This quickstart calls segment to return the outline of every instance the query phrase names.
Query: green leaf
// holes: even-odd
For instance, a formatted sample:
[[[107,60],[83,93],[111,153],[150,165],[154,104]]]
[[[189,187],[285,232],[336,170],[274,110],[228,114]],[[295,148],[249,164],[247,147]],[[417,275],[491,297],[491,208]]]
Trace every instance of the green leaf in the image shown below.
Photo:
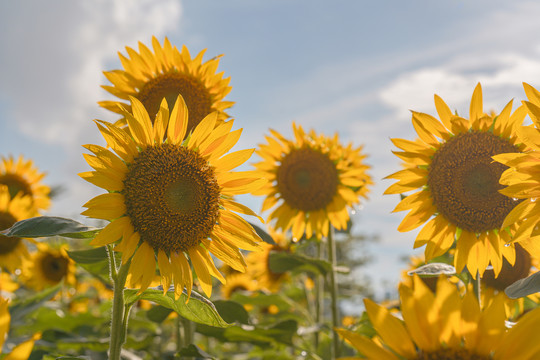
[[[219,329],[198,325],[196,331],[204,335],[214,337],[224,342],[248,342],[262,346],[274,343],[292,344],[292,338],[296,333],[298,325],[296,321],[292,320],[287,320],[269,328],[265,328],[252,326],[234,326],[224,329]]]
[[[74,220],[65,218],[48,216],[41,216],[19,221],[9,228],[0,232],[0,234],[7,236],[13,236],[31,238],[56,236],[60,236],[72,238],[93,238],[101,229],[86,226]]]
[[[264,230],[260,227],[252,223],[249,223],[254,229],[261,239],[265,242],[269,244],[274,245],[276,244],[272,237]]]
[[[181,356],[176,358],[189,357],[193,357],[207,359],[213,359],[215,358],[211,356],[205,352],[195,345],[194,344],[190,344],[185,348],[181,349],[178,355]]]
[[[318,274],[325,275],[332,269],[332,265],[326,261],[307,257],[303,255],[284,252],[279,252],[271,251],[269,258],[269,266],[271,271],[275,273],[282,273],[288,271],[300,269],[313,272]]]
[[[534,293],[540,292],[540,272],[536,272],[526,278],[518,280],[509,286],[505,289],[505,294],[510,298],[515,299],[527,296]]]
[[[108,252],[107,247],[103,246],[101,247],[84,250],[71,251],[67,251],[70,258],[77,263],[82,264],[88,264],[95,263],[103,261],[108,261]]]
[[[61,283],[55,286],[47,289],[31,297],[19,300],[15,302],[10,306],[9,310],[11,318],[11,324],[12,326],[21,322],[25,316],[40,308],[45,302],[53,298],[61,287]]]
[[[442,274],[447,275],[452,275],[456,274],[456,269],[451,265],[444,263],[430,263],[421,266],[413,270],[407,272],[408,275],[411,276],[414,274],[416,274],[422,277],[434,277],[438,276]]]
[[[243,305],[249,304],[254,306],[267,307],[273,305],[277,306],[280,311],[287,311],[291,310],[291,305],[288,301],[287,297],[283,294],[275,294],[255,293],[249,296],[238,293],[233,293],[233,299],[237,302]]]
[[[158,324],[163,322],[173,310],[169,308],[159,305],[158,306],[154,306],[148,310],[146,314],[147,318],[153,322],[158,323]]]
[[[218,300],[213,302],[219,313],[222,317],[227,323],[232,323],[237,322],[241,324],[249,324],[249,317],[248,313],[242,305],[236,302],[228,300]]]
[[[175,301],[174,292],[167,292],[165,296],[162,290],[154,289],[147,289],[137,296],[138,290],[134,289],[126,289],[124,292],[126,304],[131,304],[141,299],[152,301],[160,305],[173,310],[186,319],[197,323],[211,326],[224,328],[230,326],[220,315],[212,302],[194,291],[192,292],[190,300],[186,304],[187,298],[186,292],[182,293],[179,299]]]
[[[81,267],[99,279],[105,284],[110,284],[109,271],[109,260],[107,247],[106,246],[86,250],[68,251],[69,257]]]

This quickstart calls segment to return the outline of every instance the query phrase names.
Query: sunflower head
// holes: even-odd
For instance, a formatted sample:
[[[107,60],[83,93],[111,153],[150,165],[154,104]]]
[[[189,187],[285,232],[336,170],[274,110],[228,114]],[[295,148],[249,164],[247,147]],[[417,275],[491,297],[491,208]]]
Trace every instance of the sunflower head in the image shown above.
[[[145,290],[154,278],[157,260],[164,292],[174,283],[176,296],[180,296],[185,286],[191,292],[192,282],[192,266],[205,293],[210,296],[212,288],[211,275],[224,283],[225,279],[215,266],[210,253],[237,271],[245,272],[245,261],[239,249],[259,250],[259,237],[251,226],[235,212],[257,216],[252,210],[232,200],[235,195],[248,193],[259,188],[266,182],[258,171],[231,172],[231,170],[248,160],[254,150],[241,150],[225,155],[239,139],[240,130],[231,131],[233,120],[216,125],[220,115],[216,112],[207,115],[186,139],[189,115],[187,107],[181,95],[177,97],[173,110],[169,111],[168,102],[164,99],[153,123],[142,102],[132,96],[131,110],[123,112],[130,130],[100,120],[96,124],[112,150],[95,145],[85,146],[93,155],[85,154],[86,161],[96,170],[80,174],[84,179],[108,191],[83,205],[88,208],[83,215],[111,221],[93,240],[93,245],[105,245],[121,240],[114,249],[121,252],[123,264],[131,258],[127,285]]]
[[[362,148],[353,148],[352,145],[344,146],[339,142],[337,135],[332,138],[317,134],[313,131],[306,133],[302,128],[293,123],[295,140],[288,140],[276,131],[271,130],[272,136],[266,136],[267,144],[260,145],[257,153],[263,160],[253,165],[269,179],[269,183],[254,195],[265,195],[262,211],[274,208],[268,219],[275,220],[275,227],[284,231],[292,229],[293,237],[298,241],[304,234],[309,238],[315,236],[319,238],[328,235],[329,224],[338,229],[346,229],[349,218],[349,209],[360,202],[360,197],[365,197],[371,179],[366,171],[369,167],[363,163],[365,156],[361,152]]]
[[[4,230],[9,228],[18,221],[29,218],[35,215],[35,210],[31,197],[18,193],[12,198],[7,185],[0,185],[0,230]],[[11,272],[22,267],[22,260],[28,258],[29,254],[26,246],[22,238],[16,237],[8,237],[0,234],[0,267],[4,268]]]
[[[384,194],[405,194],[414,190],[398,204],[394,211],[409,211],[397,229],[401,231],[409,231],[427,223],[418,234],[414,247],[426,246],[426,260],[442,255],[450,249],[456,240],[455,266],[459,272],[466,266],[473,276],[482,275],[490,262],[497,276],[502,266],[502,259],[506,258],[513,263],[515,248],[503,246],[508,234],[498,231],[506,217],[519,202],[500,193],[499,179],[506,167],[493,161],[492,157],[497,154],[522,151],[526,149],[517,136],[517,130],[526,115],[522,106],[512,114],[512,101],[496,116],[483,113],[482,88],[479,83],[472,96],[469,120],[454,114],[441,98],[435,95],[435,104],[440,120],[428,114],[413,112],[412,121],[420,140],[414,141],[399,139],[391,140],[401,151],[394,152],[404,163],[404,169],[386,177],[399,180],[386,190]]]
[[[218,124],[229,117],[224,111],[234,103],[222,100],[230,91],[229,78],[223,78],[223,73],[216,73],[220,56],[207,61],[203,62],[204,50],[192,59],[188,49],[184,46],[181,51],[171,45],[166,37],[162,46],[154,36],[152,42],[153,51],[139,41],[139,52],[126,46],[127,56],[119,54],[123,66],[123,70],[103,72],[112,85],[103,86],[103,88],[120,99],[127,100],[132,96],[138,99],[144,106],[152,121],[160,109],[162,100],[166,99],[169,109],[173,109],[177,96],[182,95],[189,112],[186,135],[192,130],[208,115],[213,112],[217,112]],[[100,105],[109,110],[124,115],[123,111],[118,105],[129,108],[129,104],[119,101],[100,101]],[[125,117],[116,124],[125,125]]]
[[[462,297],[458,289],[443,276],[439,278],[435,294],[430,290],[416,274],[413,287],[409,287],[402,284],[399,289],[401,304],[401,313],[403,321],[394,316],[388,309],[368,299],[364,300],[367,314],[377,334],[375,338],[371,339],[344,329],[337,329],[341,335],[368,359],[392,359],[433,360],[437,359],[460,360],[478,360],[502,359],[506,357],[491,357],[492,353],[507,349],[500,346],[501,341],[509,346],[510,335],[506,336],[504,305],[503,295],[498,296],[488,305],[482,309],[472,292],[468,292]]]
[[[249,254],[246,259],[248,266],[247,274],[254,280],[254,288],[276,293],[281,289],[283,284],[289,280],[289,275],[286,273],[277,273],[272,271],[270,267],[270,256],[272,252],[293,252],[291,244],[287,239],[284,233],[268,228],[268,232],[276,244],[261,243],[263,250],[262,252],[253,252]]]
[[[493,156],[494,160],[509,168],[501,176],[500,183],[506,187],[499,191],[504,195],[522,201],[506,217],[501,227],[501,231],[510,232],[512,236],[511,242],[519,243],[532,255],[538,254],[540,250],[539,242],[540,236],[540,230],[537,225],[540,220],[540,202],[536,201],[540,197],[539,182],[537,174],[540,169],[540,144],[540,92],[528,84],[523,84],[528,101],[523,101],[523,105],[533,124],[519,127],[517,132],[520,140],[532,150],[524,153],[515,152]]]
[[[35,212],[48,209],[50,206],[50,188],[40,181],[45,177],[45,173],[40,172],[34,165],[32,161],[24,159],[22,155],[15,159],[11,155],[8,157],[0,156],[0,185],[6,185],[12,199],[17,195],[25,196],[29,196],[32,201],[32,205]]]
[[[75,265],[66,252],[67,248],[65,245],[58,248],[54,248],[42,242],[36,244],[37,251],[31,254],[30,259],[26,261],[21,274],[21,278],[24,284],[37,291],[42,290],[47,287],[53,286],[63,281],[68,284],[75,285]]]
[[[253,291],[257,288],[253,278],[247,273],[236,272],[227,277],[227,283],[221,286],[221,295],[226,299],[230,299],[232,295],[236,292],[243,291]]]

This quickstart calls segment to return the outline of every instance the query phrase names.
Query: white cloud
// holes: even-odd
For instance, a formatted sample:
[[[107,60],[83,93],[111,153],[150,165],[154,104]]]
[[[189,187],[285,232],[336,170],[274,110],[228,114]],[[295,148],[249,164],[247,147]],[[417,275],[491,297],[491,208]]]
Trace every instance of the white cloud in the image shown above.
[[[438,65],[418,69],[403,74],[379,91],[380,100],[394,110],[396,119],[408,120],[410,116],[405,117],[404,109],[411,109],[430,113],[434,113],[433,94],[440,95],[452,109],[457,109],[460,114],[467,115],[470,99],[475,86],[479,81],[482,85],[484,97],[484,110],[488,111],[492,109],[498,112],[512,99],[516,100],[515,106],[519,106],[519,102],[523,97],[522,82],[532,82],[540,77],[540,56],[530,56],[518,53],[500,54],[496,52],[491,54],[483,52],[471,57],[476,60],[464,63],[459,56],[450,59],[446,62]]]
[[[3,65],[0,69],[0,96],[7,106],[1,110],[9,116],[1,121],[14,121],[22,134],[11,134],[22,139],[15,144],[21,147],[2,150],[6,151],[27,153],[28,147],[39,148],[44,150],[61,147],[63,151],[60,158],[50,159],[47,167],[43,169],[49,173],[45,180],[47,184],[64,186],[66,191],[55,201],[51,213],[68,216],[81,212],[80,206],[96,193],[96,189],[78,178],[77,173],[88,170],[82,156],[81,144],[103,141],[92,119],[116,120],[118,116],[98,107],[97,101],[113,97],[99,87],[107,82],[102,71],[121,67],[117,52],[125,53],[125,46],[136,47],[138,41],[149,44],[153,34],[162,42],[165,35],[178,32],[182,13],[181,3],[176,0],[98,0],[90,2],[74,2],[70,0],[55,0],[44,2],[12,2],[0,12],[0,21],[10,30],[0,33]]]

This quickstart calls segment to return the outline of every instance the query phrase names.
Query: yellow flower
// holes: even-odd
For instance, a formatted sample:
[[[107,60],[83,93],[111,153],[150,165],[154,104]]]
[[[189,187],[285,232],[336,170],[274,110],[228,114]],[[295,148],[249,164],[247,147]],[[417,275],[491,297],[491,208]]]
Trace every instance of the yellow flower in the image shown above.
[[[466,266],[474,278],[478,272],[481,277],[490,262],[497,276],[501,268],[503,256],[513,265],[515,259],[514,248],[503,246],[507,232],[497,232],[506,216],[518,202],[497,192],[502,188],[498,180],[506,167],[493,162],[491,156],[502,153],[522,151],[524,147],[517,138],[516,131],[524,119],[525,112],[522,106],[512,114],[512,100],[508,103],[498,116],[493,117],[483,112],[482,90],[479,83],[473,93],[470,108],[470,120],[453,114],[441,98],[435,95],[435,105],[441,121],[425,113],[413,112],[412,122],[421,140],[392,139],[393,144],[402,150],[393,153],[405,162],[405,169],[388,176],[399,181],[388,188],[384,194],[401,194],[411,191],[420,190],[404,198],[393,211],[409,211],[399,226],[398,231],[410,231],[426,223],[417,236],[414,248],[426,245],[425,255],[427,261],[447,252],[457,239],[454,263],[458,273]]]
[[[232,90],[229,84],[230,78],[223,79],[223,73],[216,73],[220,56],[203,63],[202,61],[205,50],[201,51],[193,60],[188,50],[184,45],[181,52],[170,44],[169,40],[165,38],[163,47],[154,36],[152,40],[153,52],[146,46],[139,42],[139,53],[126,46],[128,57],[119,54],[124,70],[116,70],[103,73],[113,86],[101,86],[106,90],[121,99],[128,100],[130,96],[137,98],[144,106],[152,119],[158,113],[162,99],[167,99],[169,109],[173,108],[178,95],[182,96],[187,106],[189,113],[189,117],[186,135],[209,114],[217,111],[218,123],[229,117],[224,111],[235,103],[221,100]],[[130,104],[119,101],[102,101],[98,104],[109,110],[124,115],[120,105],[131,111]],[[116,125],[125,125],[125,118],[119,121]]]
[[[529,101],[522,101],[533,123],[533,126],[521,126],[518,131],[519,138],[532,150],[525,153],[511,153],[494,156],[493,159],[509,167],[501,176],[500,183],[508,186],[500,191],[503,195],[522,200],[508,215],[501,226],[502,230],[512,226],[518,227],[516,231],[512,231],[512,242],[518,242],[528,251],[532,254],[538,254],[540,250],[540,230],[537,225],[540,220],[540,204],[537,200],[540,196],[540,181],[537,175],[540,170],[540,92],[531,86],[524,83],[524,89]]]
[[[221,286],[221,291],[222,297],[229,300],[233,293],[239,291],[254,291],[256,288],[254,281],[247,273],[242,273],[237,272],[230,274],[227,278],[227,283]]]
[[[505,259],[498,277],[494,278],[493,270],[486,270],[481,280],[482,287],[481,290],[482,301],[486,303],[490,301],[499,293],[504,293],[505,289],[516,281],[533,274],[539,267],[539,263],[537,258],[533,257],[517,243],[515,244],[516,256],[515,263],[511,266]],[[531,305],[540,303],[540,294],[535,293],[527,296],[516,299],[509,298],[505,294],[505,306],[507,317],[513,319],[522,315]]]
[[[273,136],[265,136],[269,144],[261,145],[257,153],[263,160],[253,165],[269,179],[269,183],[253,194],[266,196],[261,211],[275,208],[268,218],[275,220],[275,228],[285,231],[292,229],[293,238],[298,241],[305,233],[307,238],[327,236],[330,224],[337,229],[346,229],[349,218],[349,207],[360,202],[360,197],[365,196],[367,192],[367,185],[371,183],[371,179],[366,173],[368,166],[362,163],[365,157],[361,152],[362,148],[353,148],[351,144],[345,147],[341,145],[337,136],[331,138],[316,134],[313,130],[307,135],[301,127],[293,124],[295,141],[286,139],[276,131],[270,130]]]
[[[234,172],[230,171],[248,160],[254,149],[240,150],[224,156],[238,140],[242,130],[231,131],[233,120],[217,125],[218,113],[214,112],[207,116],[184,141],[187,129],[188,110],[180,95],[170,113],[164,99],[153,125],[143,103],[131,97],[133,113],[125,111],[130,133],[115,125],[97,120],[97,125],[112,151],[96,145],[84,146],[95,155],[85,154],[86,161],[96,170],[79,174],[86,180],[109,191],[92,199],[84,205],[87,209],[82,215],[111,221],[90,243],[98,247],[122,240],[114,249],[121,252],[124,265],[133,255],[127,284],[145,290],[153,280],[157,261],[164,292],[174,283],[176,296],[180,296],[185,285],[190,295],[192,284],[192,274],[188,259],[190,259],[203,290],[209,297],[212,289],[212,275],[224,283],[225,279],[215,266],[209,252],[237,271],[245,272],[245,261],[239,249],[259,250],[259,237],[251,226],[235,212],[258,216],[248,208],[232,200],[232,196],[248,193],[261,187],[266,181],[255,171]]]
[[[457,288],[442,277],[438,282],[435,294],[430,291],[416,275],[414,281],[414,290],[404,285],[399,286],[403,321],[394,316],[385,308],[368,299],[364,301],[369,319],[377,333],[376,337],[370,339],[359,334],[342,329],[336,329],[340,334],[368,359],[377,360],[398,360],[402,359],[415,360],[447,359],[474,360],[506,360],[510,359],[529,360],[538,359],[540,352],[540,334],[537,330],[537,325],[540,320],[540,309],[533,310],[518,321],[517,325],[506,331],[505,322],[504,301],[502,295],[493,300],[490,304],[481,309],[475,296],[470,291],[461,297]]]
[[[76,281],[75,275],[76,268],[74,263],[69,257],[66,251],[67,245],[56,249],[52,248],[45,243],[36,243],[37,251],[30,255],[30,260],[26,261],[21,274],[21,281],[27,286],[37,291],[43,290],[44,288],[53,286],[63,281],[68,284],[74,285]]]
[[[19,285],[14,279],[14,275],[7,272],[1,272],[0,275],[0,292],[5,292],[12,293],[16,291],[20,286]]]
[[[6,185],[12,198],[18,194],[30,196],[32,204],[36,211],[45,210],[50,207],[50,188],[40,182],[46,176],[36,168],[31,160],[25,160],[22,155],[15,160],[11,155],[8,157],[1,156],[0,160],[0,184]]]
[[[270,269],[269,260],[271,252],[291,252],[291,247],[284,234],[269,228],[268,231],[275,243],[274,245],[266,243],[261,243],[263,250],[262,252],[253,252],[247,255],[246,260],[248,268],[247,273],[255,282],[254,289],[260,289],[275,293],[279,291],[283,283],[289,280],[289,275],[286,273],[275,273]]]
[[[32,204],[32,200],[30,196],[24,196],[20,193],[16,194],[12,199],[7,186],[0,184],[0,230],[4,230],[9,228],[16,222],[34,216],[34,210]],[[29,257],[28,249],[20,237],[7,237],[0,234],[0,266],[11,272],[22,266],[22,260]]]

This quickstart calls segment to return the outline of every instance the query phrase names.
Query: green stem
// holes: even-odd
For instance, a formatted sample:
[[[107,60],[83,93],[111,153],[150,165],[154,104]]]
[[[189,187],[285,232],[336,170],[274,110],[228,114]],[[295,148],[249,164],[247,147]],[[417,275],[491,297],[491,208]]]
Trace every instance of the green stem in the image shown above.
[[[333,355],[332,359],[338,358],[340,354],[339,343],[339,337],[335,329],[339,327],[340,323],[339,324],[338,302],[337,304],[338,290],[337,276],[335,269],[337,265],[336,254],[336,246],[334,236],[334,230],[332,226],[333,225],[329,225],[328,242],[328,254],[329,260],[332,266],[329,274],[328,274],[330,282],[331,307],[333,331],[332,332],[333,343],[332,350]]]
[[[481,308],[481,278],[479,272],[480,271],[477,271],[476,278],[473,282],[473,289],[476,296],[478,300],[479,305]]]
[[[111,264],[111,276],[116,273],[116,275],[113,279],[114,292],[113,297],[113,304],[111,324],[110,342],[109,351],[109,360],[120,360],[121,349],[126,337],[129,308],[125,306],[124,297],[124,289],[130,263],[130,260],[125,264],[121,265],[117,272],[114,259],[114,254],[110,251],[109,260]],[[112,269],[114,266],[114,273]]]
[[[176,333],[175,331],[176,337],[176,351],[179,352],[182,348],[182,340],[181,329],[182,331],[181,319],[179,315],[178,314],[175,320],[175,327]]]
[[[187,347],[194,342],[194,324],[189,320],[181,317],[181,321],[183,329],[183,341],[184,347]],[[194,358],[193,357],[189,357],[185,359],[188,360],[194,360]]]
[[[323,315],[324,287],[324,279],[322,275],[317,275],[316,279],[315,288],[315,320],[317,325],[322,324],[323,320]],[[317,259],[323,259],[324,252],[322,240],[317,243]],[[318,331],[314,333],[315,338],[314,346],[315,344],[315,351],[317,351],[319,346],[319,333]]]

